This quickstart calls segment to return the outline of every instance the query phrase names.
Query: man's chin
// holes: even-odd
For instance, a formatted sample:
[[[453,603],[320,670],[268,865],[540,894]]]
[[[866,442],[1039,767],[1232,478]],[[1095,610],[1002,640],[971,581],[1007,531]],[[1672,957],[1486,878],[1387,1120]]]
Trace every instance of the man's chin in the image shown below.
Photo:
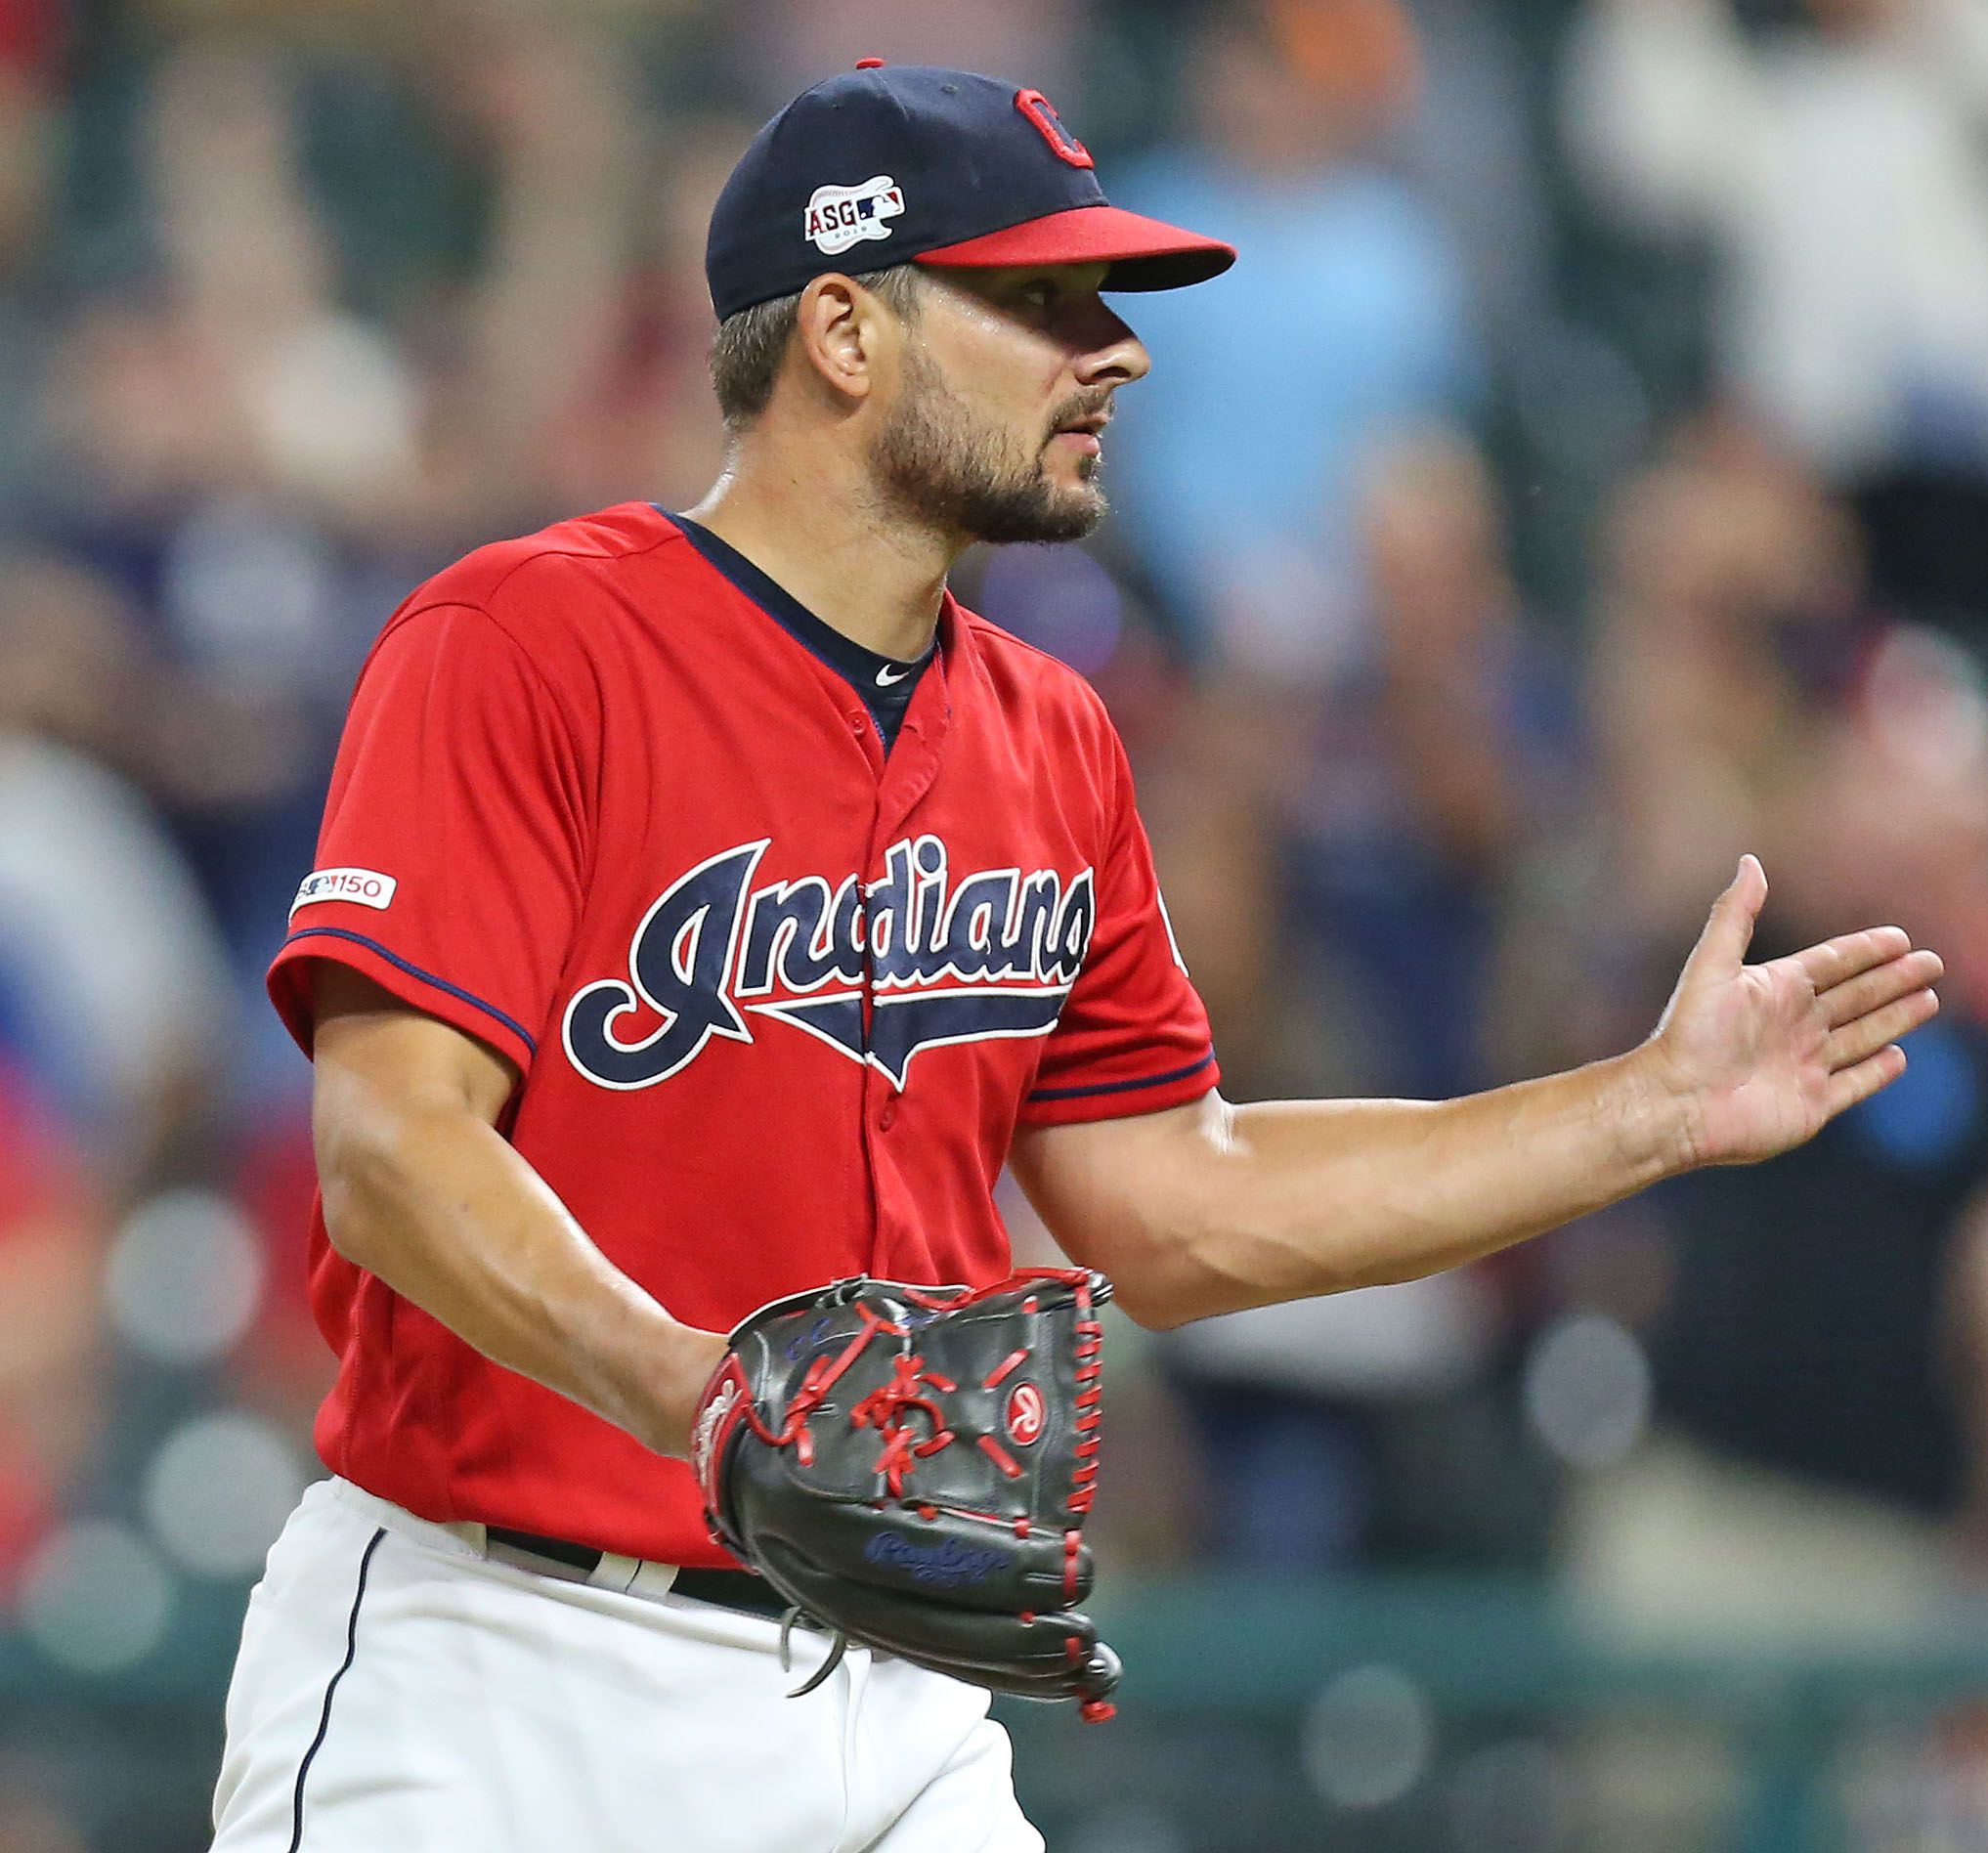
[[[1084,459],[1086,466],[1076,481],[1069,483],[1053,483],[1045,499],[1044,513],[1046,522],[1059,528],[1075,527],[1079,534],[1088,534],[1108,512],[1109,505],[1105,491],[1096,475],[1096,459]]]
[[[1051,544],[1083,539],[1096,529],[1109,508],[1102,490],[1090,489],[1060,493],[1026,509],[1009,509],[978,524],[974,538],[989,544]]]

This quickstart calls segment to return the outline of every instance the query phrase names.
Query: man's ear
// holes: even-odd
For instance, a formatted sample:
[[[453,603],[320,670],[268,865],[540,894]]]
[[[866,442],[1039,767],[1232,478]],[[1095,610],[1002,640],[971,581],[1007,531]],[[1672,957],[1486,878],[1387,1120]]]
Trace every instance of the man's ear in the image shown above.
[[[878,386],[879,364],[889,342],[888,316],[879,299],[847,276],[832,272],[812,279],[800,295],[797,320],[797,345],[809,373],[848,408],[868,397]]]

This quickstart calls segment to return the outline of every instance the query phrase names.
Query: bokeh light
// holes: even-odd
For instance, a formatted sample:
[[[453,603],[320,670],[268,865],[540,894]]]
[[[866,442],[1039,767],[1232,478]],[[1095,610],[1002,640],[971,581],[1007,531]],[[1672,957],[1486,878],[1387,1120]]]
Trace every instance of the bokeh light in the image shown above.
[[[1619,1321],[1597,1313],[1575,1314],[1553,1323],[1535,1342],[1525,1370],[1525,1405],[1531,1425],[1555,1455],[1574,1466],[1590,1470],[1607,1466],[1625,1457],[1647,1430],[1651,1412],[1652,1381],[1648,1358],[1635,1337]]]
[[[238,1206],[214,1191],[185,1188],[162,1193],[136,1208],[118,1230],[106,1265],[105,1289],[112,1325],[135,1350],[162,1363],[190,1366],[224,1355],[238,1341],[256,1316],[264,1285],[265,1262],[255,1232]]]
[[[129,1527],[109,1521],[86,1520],[63,1527],[45,1540],[25,1569],[21,1588],[20,1614],[22,1630],[50,1659],[76,1671],[98,1674],[114,1672],[140,1661],[157,1646],[171,1621],[175,1586],[169,1570],[150,1544]]]
[[[224,1410],[193,1418],[168,1435],[146,1469],[142,1485],[143,1507],[150,1530],[173,1559],[194,1573],[215,1577],[239,1576],[255,1573],[309,1478],[294,1444],[274,1423],[244,1411]]]
[[[1355,1811],[1382,1808],[1406,1796],[1427,1775],[1434,1746],[1435,1725],[1430,1703],[1421,1689],[1396,1666],[1373,1664],[1349,1669],[1328,1683],[1314,1702],[1304,1722],[1302,1754],[1305,1768],[1319,1794],[1334,1807]]]

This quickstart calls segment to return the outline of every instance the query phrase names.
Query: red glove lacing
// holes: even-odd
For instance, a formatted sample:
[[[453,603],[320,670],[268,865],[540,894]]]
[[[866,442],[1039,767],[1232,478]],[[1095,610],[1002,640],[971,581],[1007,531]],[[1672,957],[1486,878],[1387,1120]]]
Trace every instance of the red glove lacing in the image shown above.
[[[886,1444],[874,1470],[886,1479],[891,1496],[902,1496],[904,1479],[919,1460],[936,1453],[957,1440],[937,1403],[918,1393],[926,1385],[944,1395],[957,1391],[957,1383],[936,1373],[925,1371],[919,1354],[899,1355],[893,1361],[893,1379],[872,1391],[852,1407],[849,1418],[854,1427],[875,1426]],[[932,1426],[928,1440],[914,1441],[916,1431],[907,1418],[913,1410],[922,1411]]]
[[[879,1332],[902,1337],[906,1327],[883,1317],[868,1306],[860,1303],[854,1307],[864,1325],[839,1354],[819,1356],[808,1367],[778,1430],[768,1425],[749,1399],[744,1405],[743,1417],[758,1439],[769,1447],[794,1446],[802,1467],[812,1464],[815,1446],[806,1422],[826,1400],[831,1389]]]

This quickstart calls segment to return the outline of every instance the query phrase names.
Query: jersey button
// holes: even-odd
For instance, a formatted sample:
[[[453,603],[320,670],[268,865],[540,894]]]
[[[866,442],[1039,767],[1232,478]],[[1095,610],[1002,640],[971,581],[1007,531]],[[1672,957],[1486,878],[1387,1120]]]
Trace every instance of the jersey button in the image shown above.
[[[894,1096],[885,1103],[879,1115],[879,1125],[882,1130],[888,1131],[893,1125],[897,1116],[897,1100]]]

